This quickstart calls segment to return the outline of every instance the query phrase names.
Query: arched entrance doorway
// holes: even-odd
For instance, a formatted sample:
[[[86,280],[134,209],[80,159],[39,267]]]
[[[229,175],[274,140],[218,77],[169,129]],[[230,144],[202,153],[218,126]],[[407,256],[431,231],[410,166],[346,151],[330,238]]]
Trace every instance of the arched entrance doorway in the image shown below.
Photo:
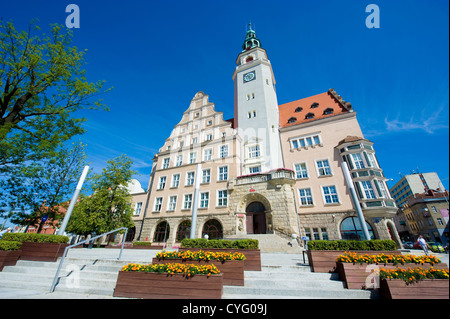
[[[154,239],[153,241],[156,242],[166,242],[168,239],[170,233],[170,229],[169,224],[165,221],[161,221],[157,226],[155,230]]]
[[[178,228],[176,235],[176,242],[180,242],[184,239],[186,238],[190,238],[191,225],[191,221],[190,220],[186,220],[182,222],[181,222]]]
[[[265,234],[267,229],[265,212],[266,210],[265,206],[260,202],[252,202],[247,206],[246,211],[246,226],[248,234]]]

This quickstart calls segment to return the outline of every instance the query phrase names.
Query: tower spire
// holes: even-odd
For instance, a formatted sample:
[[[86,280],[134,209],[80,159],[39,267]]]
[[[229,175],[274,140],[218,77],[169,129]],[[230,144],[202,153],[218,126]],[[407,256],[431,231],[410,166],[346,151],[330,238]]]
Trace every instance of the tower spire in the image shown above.
[[[256,33],[255,32],[252,28],[252,24],[253,23],[249,22],[248,29],[246,33],[246,35],[243,46],[242,47],[243,51],[241,52],[247,51],[251,49],[256,47],[260,47],[261,49],[261,44],[260,40],[256,37]]]

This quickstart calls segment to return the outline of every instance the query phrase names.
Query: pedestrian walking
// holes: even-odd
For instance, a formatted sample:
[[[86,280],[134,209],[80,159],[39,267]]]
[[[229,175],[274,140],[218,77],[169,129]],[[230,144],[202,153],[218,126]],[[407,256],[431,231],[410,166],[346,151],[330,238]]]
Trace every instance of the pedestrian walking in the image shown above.
[[[422,235],[420,235],[417,241],[419,245],[420,245],[427,256],[429,255],[428,249],[428,245],[426,241],[425,240]]]

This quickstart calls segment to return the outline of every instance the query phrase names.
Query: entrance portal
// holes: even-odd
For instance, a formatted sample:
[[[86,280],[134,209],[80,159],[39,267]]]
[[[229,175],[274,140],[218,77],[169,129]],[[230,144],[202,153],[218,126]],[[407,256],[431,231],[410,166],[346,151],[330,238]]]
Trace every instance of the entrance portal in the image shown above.
[[[252,202],[247,206],[246,211],[246,225],[248,234],[266,234],[266,225],[265,206],[260,202]]]

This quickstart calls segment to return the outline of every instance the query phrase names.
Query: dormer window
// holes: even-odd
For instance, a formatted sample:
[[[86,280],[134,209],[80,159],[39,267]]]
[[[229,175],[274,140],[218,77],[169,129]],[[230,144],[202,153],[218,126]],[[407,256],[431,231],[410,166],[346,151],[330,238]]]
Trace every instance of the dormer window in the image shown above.
[[[315,102],[311,104],[311,108],[317,108],[319,105],[319,103]]]
[[[312,113],[308,113],[305,117],[305,119],[313,119],[314,118],[314,114]]]
[[[288,123],[294,123],[298,120],[297,119],[296,117],[292,117],[288,119]]]
[[[324,110],[323,114],[326,115],[333,114],[334,110],[332,108],[328,108]]]
[[[302,107],[298,107],[295,109],[295,113],[296,111],[297,113],[302,111],[304,109]]]

